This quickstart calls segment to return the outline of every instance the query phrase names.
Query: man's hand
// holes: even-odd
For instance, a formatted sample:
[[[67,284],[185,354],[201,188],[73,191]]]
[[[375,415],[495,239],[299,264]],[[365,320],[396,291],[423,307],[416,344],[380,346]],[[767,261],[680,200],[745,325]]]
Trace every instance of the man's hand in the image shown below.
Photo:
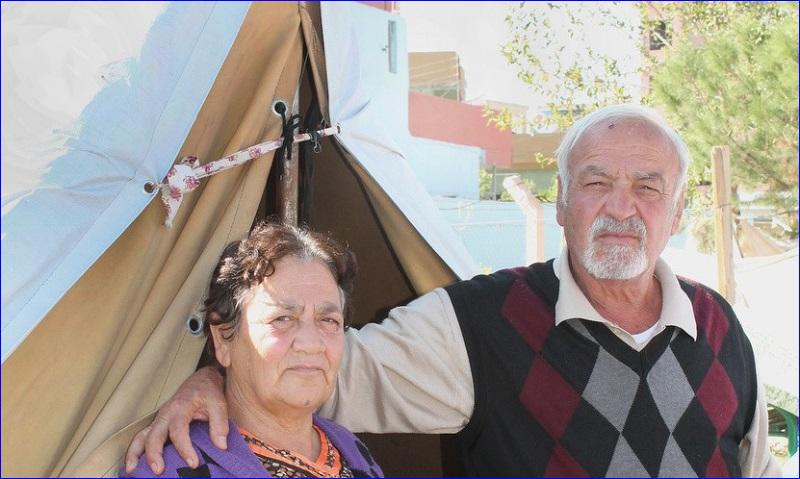
[[[209,421],[211,440],[220,449],[227,449],[228,419],[227,405],[224,395],[224,382],[222,376],[213,367],[205,367],[197,371],[184,382],[174,396],[162,406],[153,422],[135,436],[126,453],[126,471],[129,475],[136,467],[140,455],[145,451],[147,464],[155,474],[160,474],[164,471],[163,447],[169,437],[177,451],[188,465],[193,468],[197,467],[199,460],[189,437],[189,426],[192,420]]]

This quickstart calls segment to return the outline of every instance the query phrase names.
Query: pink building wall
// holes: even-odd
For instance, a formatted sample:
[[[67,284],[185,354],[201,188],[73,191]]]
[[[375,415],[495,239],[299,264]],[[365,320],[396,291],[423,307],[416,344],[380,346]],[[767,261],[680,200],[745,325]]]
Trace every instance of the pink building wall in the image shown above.
[[[389,12],[393,12],[397,10],[395,1],[360,1],[357,3],[360,3],[376,8]]]
[[[512,163],[512,134],[510,130],[501,131],[494,127],[487,125],[487,120],[483,115],[483,107],[418,93],[409,92],[409,129],[412,136],[426,138],[463,145],[477,146],[486,150],[486,164],[509,168]]]

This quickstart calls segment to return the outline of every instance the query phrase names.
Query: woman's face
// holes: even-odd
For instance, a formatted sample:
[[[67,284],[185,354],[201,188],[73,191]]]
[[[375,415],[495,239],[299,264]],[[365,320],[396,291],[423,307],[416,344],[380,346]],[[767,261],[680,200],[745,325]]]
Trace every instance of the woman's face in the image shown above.
[[[227,368],[227,386],[231,394],[255,407],[263,407],[276,414],[286,409],[314,411],[331,396],[344,346],[343,298],[331,272],[319,261],[285,257],[275,263],[275,272],[260,285],[251,290],[243,305],[240,323],[231,341],[215,341],[218,361]]]

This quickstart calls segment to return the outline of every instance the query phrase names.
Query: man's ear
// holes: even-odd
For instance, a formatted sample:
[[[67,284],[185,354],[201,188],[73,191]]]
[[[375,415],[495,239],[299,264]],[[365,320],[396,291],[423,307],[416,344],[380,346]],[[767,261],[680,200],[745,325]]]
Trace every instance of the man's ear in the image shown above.
[[[220,326],[210,325],[210,329],[213,341],[215,356],[220,365],[226,368],[230,366],[230,340],[226,340],[223,336],[223,332]],[[219,319],[219,316],[215,313],[211,312],[208,319],[210,320]]]
[[[566,193],[563,189],[560,174],[557,178],[557,187],[556,210],[556,218],[559,225],[563,227],[564,225],[564,206],[563,204],[564,196]]]
[[[686,187],[684,186],[679,194],[679,196],[676,201],[674,208],[675,209],[673,221],[670,234],[672,235],[676,234],[680,227],[681,220],[684,207],[685,195],[686,191]]]

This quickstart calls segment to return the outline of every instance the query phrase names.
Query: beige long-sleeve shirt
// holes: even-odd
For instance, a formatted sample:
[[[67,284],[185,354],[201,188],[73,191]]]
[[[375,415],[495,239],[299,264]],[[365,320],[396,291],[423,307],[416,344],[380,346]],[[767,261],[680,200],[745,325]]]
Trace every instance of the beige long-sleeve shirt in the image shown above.
[[[348,343],[334,394],[320,412],[356,432],[406,432],[438,434],[459,432],[469,421],[474,407],[474,389],[467,352],[453,306],[445,290],[437,289],[402,307],[394,308],[382,323],[366,325],[360,331],[350,330],[347,335]],[[664,261],[658,260],[655,273],[662,287],[663,305],[659,320],[645,337],[630,334],[605,320],[591,305],[576,283],[569,268],[566,250],[553,264],[560,281],[559,294],[555,309],[555,324],[574,318],[581,318],[602,323],[634,349],[641,350],[651,338],[668,326],[677,326],[696,340],[696,324],[691,303],[681,288],[675,275]],[[763,390],[759,386],[756,409],[749,431],[740,445],[739,458],[742,474],[749,477],[780,476],[780,467],[770,453],[767,444],[768,420]]]

